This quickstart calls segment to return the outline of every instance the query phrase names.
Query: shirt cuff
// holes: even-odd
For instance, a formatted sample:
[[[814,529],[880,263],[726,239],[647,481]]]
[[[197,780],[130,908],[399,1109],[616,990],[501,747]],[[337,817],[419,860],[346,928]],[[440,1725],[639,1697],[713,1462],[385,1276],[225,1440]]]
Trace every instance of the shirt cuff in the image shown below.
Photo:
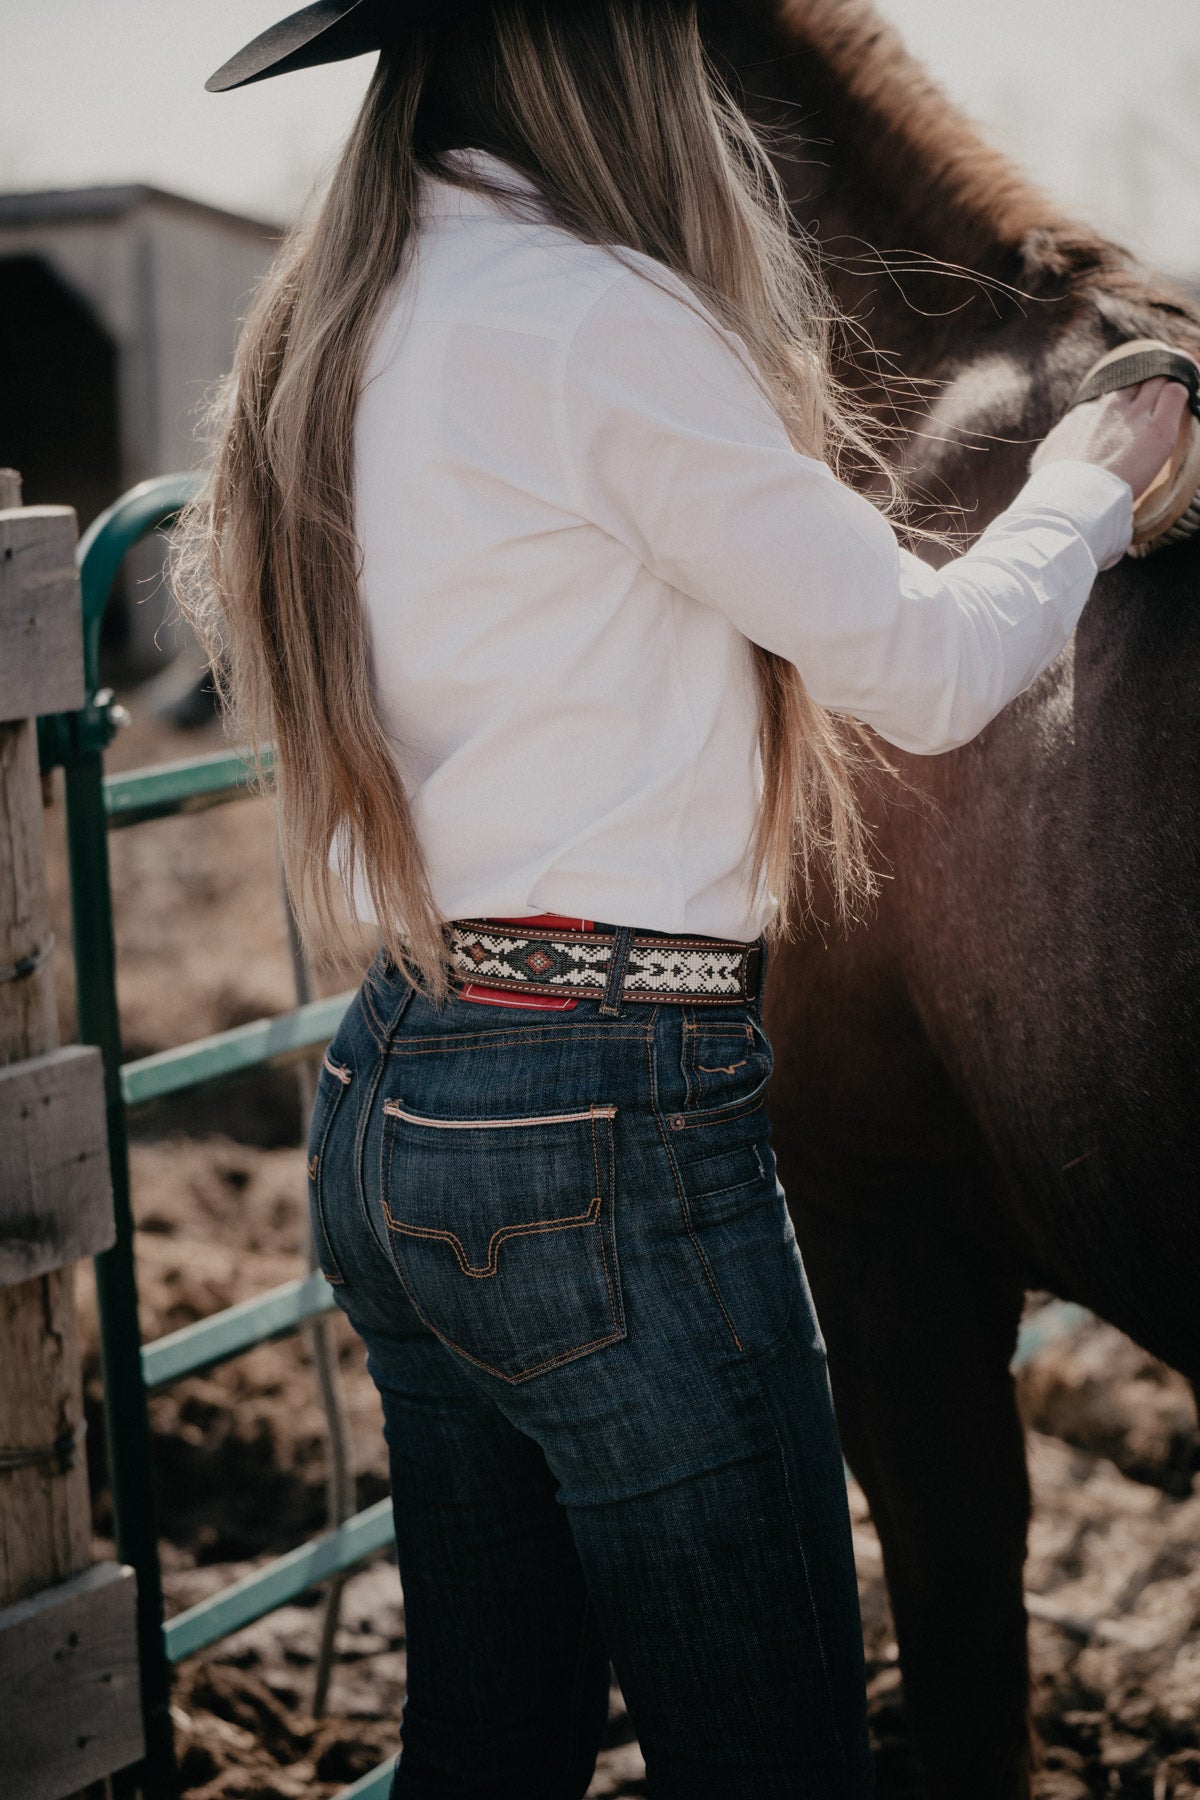
[[[1110,470],[1093,463],[1074,459],[1060,459],[1043,464],[1030,476],[1008,510],[1012,513],[1027,506],[1059,514],[1076,528],[1091,551],[1098,570],[1108,569],[1120,561],[1128,549],[1133,536],[1133,494],[1129,483]]]

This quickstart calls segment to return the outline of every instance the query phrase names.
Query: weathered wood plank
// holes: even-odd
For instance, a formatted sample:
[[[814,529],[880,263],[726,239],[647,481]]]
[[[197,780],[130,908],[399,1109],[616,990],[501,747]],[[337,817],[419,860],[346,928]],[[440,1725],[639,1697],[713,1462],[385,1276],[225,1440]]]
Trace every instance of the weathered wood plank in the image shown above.
[[[106,1140],[102,1062],[96,1048],[69,1046],[0,1068],[0,1286],[10,1286],[107,1248],[115,1240]]]
[[[63,1269],[0,1291],[0,1448],[6,1453],[0,1471],[0,1604],[27,1597],[86,1568],[91,1561],[91,1514],[83,1440],[80,1352],[73,1269]]]
[[[0,1767],[4,1791],[25,1800],[61,1800],[93,1781],[139,1760],[143,1752],[134,1627],[135,1585],[132,1569],[103,1563],[0,1613]]]
[[[90,1509],[84,1456],[67,1454],[81,1433],[83,1412],[73,1269],[59,1269],[0,1291],[0,1457],[0,1607],[80,1573],[91,1562]],[[5,1065],[52,1051],[58,1044],[43,836],[43,814],[33,719],[24,716],[20,722],[0,723],[0,967],[30,968],[28,973],[0,982],[0,1064]],[[19,482],[11,472],[0,473],[0,497],[9,507],[19,504]],[[33,713],[38,702],[29,690],[19,704],[23,713]],[[77,610],[73,617],[77,662],[81,623]],[[71,545],[63,542],[58,554],[72,562]]]
[[[33,956],[38,965],[25,977],[0,983],[0,1065],[49,1052],[57,1042],[44,857],[42,808],[33,721],[18,724],[0,724],[0,965],[16,965]],[[0,1287],[0,1449],[23,1453],[70,1441],[82,1422],[81,1374],[73,1269],[59,1269],[13,1287]],[[91,1562],[90,1515],[85,1458],[79,1453],[71,1461],[45,1456],[0,1467],[0,1606],[78,1573]]]
[[[59,1042],[50,952],[52,934],[45,874],[45,845],[35,726],[32,719],[19,723],[0,724],[0,967],[34,966],[28,975],[0,983],[0,1063],[7,1063],[51,1049]]]
[[[77,530],[74,510],[67,507],[40,507],[0,509],[0,723],[23,719],[42,713],[76,709],[85,703],[79,584],[74,559]]]

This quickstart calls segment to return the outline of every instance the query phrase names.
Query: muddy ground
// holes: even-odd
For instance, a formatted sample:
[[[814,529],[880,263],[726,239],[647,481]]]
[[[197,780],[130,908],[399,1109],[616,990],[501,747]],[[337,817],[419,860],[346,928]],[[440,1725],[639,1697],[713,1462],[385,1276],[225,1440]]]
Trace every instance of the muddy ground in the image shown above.
[[[1191,1492],[1197,1458],[1194,1413],[1184,1384],[1107,1328],[1090,1326],[1045,1353],[1022,1378],[1036,1503],[1029,1570],[1039,1723],[1047,1746],[1041,1800],[1120,1795],[1143,1800],[1200,1800],[1200,1492]],[[312,1717],[314,1653],[322,1614],[312,1594],[181,1668],[174,1702],[178,1740],[189,1800],[320,1800],[394,1751],[404,1676],[404,1617],[394,1568],[383,1557],[352,1575],[343,1592],[336,1662],[325,1717]],[[248,802],[115,835],[112,844],[122,1012],[127,1055],[138,1055],[283,1008],[291,999],[290,971],[276,885],[270,822],[263,801]],[[304,1185],[296,1076],[289,1071],[232,1091],[198,1096],[137,1126],[132,1149],[143,1330],[151,1338],[303,1271]],[[168,1610],[177,1611],[324,1525],[326,1438],[304,1338],[269,1345],[151,1401]],[[910,1794],[899,1674],[875,1539],[861,1494],[852,1492],[882,1800]],[[355,1343],[339,1316],[334,1327],[353,1439],[359,1505],[386,1493],[377,1404]],[[140,719],[114,744],[110,768],[198,753],[221,742],[217,730],[185,735]],[[610,1735],[591,1794],[632,1796],[646,1791],[637,1747],[615,1690]],[[109,1534],[94,1322],[86,1272],[81,1279],[98,1540]],[[48,814],[60,944],[68,942],[57,807]],[[62,1007],[70,1036],[70,971],[59,957]],[[353,984],[350,969],[328,991]]]

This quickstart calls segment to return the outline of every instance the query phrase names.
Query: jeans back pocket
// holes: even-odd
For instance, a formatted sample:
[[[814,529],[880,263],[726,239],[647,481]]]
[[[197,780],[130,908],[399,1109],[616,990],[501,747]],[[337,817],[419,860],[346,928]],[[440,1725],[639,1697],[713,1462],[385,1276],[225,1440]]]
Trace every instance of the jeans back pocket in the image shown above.
[[[393,1258],[413,1306],[434,1332],[473,1362],[508,1381],[521,1381],[611,1343],[625,1335],[616,1259],[612,1122],[616,1108],[597,1105],[554,1114],[498,1119],[430,1117],[391,1097],[384,1104],[381,1201]]]

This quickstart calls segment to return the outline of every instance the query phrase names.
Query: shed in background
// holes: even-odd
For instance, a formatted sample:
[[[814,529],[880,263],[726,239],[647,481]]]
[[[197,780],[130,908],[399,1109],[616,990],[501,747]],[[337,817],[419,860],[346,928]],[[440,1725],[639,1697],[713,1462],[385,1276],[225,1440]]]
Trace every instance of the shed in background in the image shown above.
[[[230,366],[238,323],[273,253],[281,228],[142,184],[0,195],[0,462],[23,473],[25,503],[68,503],[77,509],[81,529],[123,491],[148,476],[190,467],[198,460],[197,425],[207,391]],[[119,652],[123,674],[143,674],[162,662],[154,640],[165,611],[160,599],[133,606],[128,599],[159,566],[148,545],[105,634],[110,652]]]

